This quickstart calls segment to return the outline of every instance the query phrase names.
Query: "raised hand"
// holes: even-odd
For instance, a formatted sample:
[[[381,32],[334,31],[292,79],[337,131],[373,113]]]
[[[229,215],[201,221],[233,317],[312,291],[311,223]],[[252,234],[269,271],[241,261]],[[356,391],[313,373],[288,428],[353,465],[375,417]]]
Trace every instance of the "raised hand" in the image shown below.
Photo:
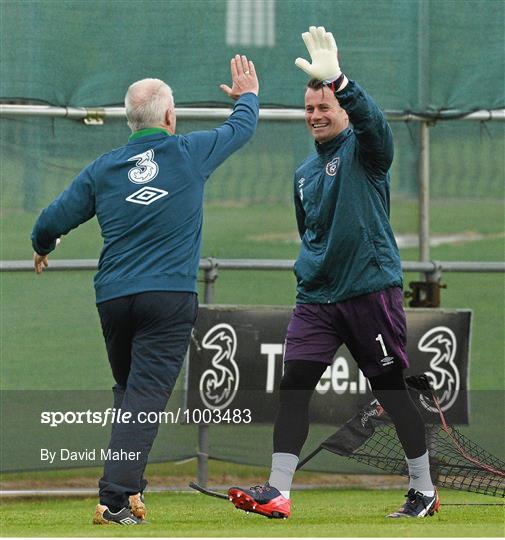
[[[253,62],[248,60],[246,56],[237,54],[234,58],[231,59],[231,68],[232,88],[222,83],[220,86],[221,90],[234,100],[238,99],[243,93],[251,92],[258,95],[259,85]]]
[[[319,27],[311,26],[308,32],[303,33],[302,37],[311,58],[312,64],[304,59],[298,57],[295,61],[295,65],[306,72],[312,78],[320,80],[333,80],[337,78],[341,75],[341,71],[338,60],[338,49],[334,38],[331,32],[326,32],[324,27]]]

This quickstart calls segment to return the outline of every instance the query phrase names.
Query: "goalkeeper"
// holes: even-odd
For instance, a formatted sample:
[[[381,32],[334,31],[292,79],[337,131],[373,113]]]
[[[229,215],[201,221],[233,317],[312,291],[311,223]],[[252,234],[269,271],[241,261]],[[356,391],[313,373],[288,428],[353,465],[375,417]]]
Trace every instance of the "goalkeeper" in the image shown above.
[[[297,303],[287,330],[284,373],[280,385],[280,404],[274,428],[271,475],[266,484],[248,489],[230,488],[229,498],[237,508],[271,517],[285,518],[290,516],[290,488],[302,448],[309,431],[309,402],[314,389],[339,347],[345,343],[370,384],[373,392],[393,421],[407,459],[410,481],[406,503],[389,517],[425,517],[439,510],[439,498],[431,479],[423,420],[406,390],[403,371],[409,365],[406,353],[406,322],[403,304],[401,264],[397,245],[389,222],[390,204],[390,168],[393,157],[392,133],[383,115],[375,103],[357,83],[348,79],[340,70],[335,39],[322,27],[313,27],[302,36],[313,63],[298,57],[295,63],[311,77],[305,91],[305,118],[307,127],[315,142],[315,151],[296,170],[294,180],[294,197],[297,223],[302,245],[294,269],[297,280]]]

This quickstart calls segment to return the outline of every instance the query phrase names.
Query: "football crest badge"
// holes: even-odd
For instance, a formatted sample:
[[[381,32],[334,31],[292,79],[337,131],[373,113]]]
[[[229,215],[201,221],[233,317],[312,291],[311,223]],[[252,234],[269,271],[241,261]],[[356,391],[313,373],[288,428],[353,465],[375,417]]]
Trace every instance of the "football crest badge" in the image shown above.
[[[330,176],[335,176],[337,172],[340,162],[340,157],[336,157],[331,160],[331,161],[327,163],[326,168],[326,174]]]

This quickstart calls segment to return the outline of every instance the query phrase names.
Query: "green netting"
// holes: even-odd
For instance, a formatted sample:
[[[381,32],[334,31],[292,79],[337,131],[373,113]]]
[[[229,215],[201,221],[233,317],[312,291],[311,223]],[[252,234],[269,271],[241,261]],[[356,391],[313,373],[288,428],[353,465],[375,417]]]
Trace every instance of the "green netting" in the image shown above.
[[[334,32],[339,44],[342,66],[349,75],[362,83],[384,109],[429,113],[454,108],[467,111],[505,106],[505,3],[492,0],[386,1],[204,0],[145,1],[138,5],[122,0],[112,2],[47,0],[34,2],[12,0],[1,4],[0,100],[35,101],[57,105],[94,106],[121,105],[126,88],[133,81],[146,76],[162,77],[173,86],[177,105],[230,104],[217,87],[220,82],[229,80],[228,59],[238,50],[254,59],[261,79],[261,104],[302,107],[305,75],[293,65],[294,57],[306,54],[299,34],[310,24],[323,23]],[[2,119],[1,133],[2,193],[4,210],[38,211],[69,182],[80,169],[99,154],[124,143],[129,132],[123,122],[114,121],[103,127],[91,128],[73,120],[28,118]],[[262,122],[253,142],[216,172],[207,192],[208,202],[290,202],[292,171],[313,146],[301,123]],[[487,123],[485,127],[456,121],[431,128],[431,193],[433,197],[502,198],[505,139],[503,125]],[[394,124],[396,154],[393,169],[393,195],[416,196],[416,170],[419,130],[416,124]],[[180,132],[212,127],[216,122],[179,122]]]
[[[146,76],[164,78],[173,88],[177,105],[229,104],[217,84],[229,81],[228,60],[237,50],[254,58],[261,81],[261,106],[302,107],[305,75],[294,67],[294,58],[306,55],[300,35],[310,24],[325,24],[338,40],[342,68],[365,87],[383,109],[432,113],[445,109],[468,111],[505,107],[504,2],[491,0],[307,1],[296,0],[162,1],[0,1],[0,101],[42,102],[60,106],[121,105],[128,84]],[[1,274],[1,387],[12,389],[108,388],[112,383],[95,307],[90,272],[46,274]],[[293,171],[313,147],[303,122],[261,122],[254,140],[217,170],[208,183],[203,256],[271,258],[296,258],[296,227],[291,207]],[[73,120],[28,117],[2,118],[0,124],[1,224],[0,260],[31,258],[30,232],[37,215],[91,159],[127,141],[128,129],[124,120],[107,121],[104,126],[88,126]],[[430,128],[432,219],[432,233],[475,231],[488,235],[481,248],[475,243],[434,249],[434,259],[498,260],[503,257],[505,140],[504,124],[453,121],[439,122]],[[501,275],[479,276],[443,276],[450,288],[443,292],[443,306],[473,308],[476,312],[472,357],[472,388],[502,388],[503,330],[503,280]],[[419,124],[394,122],[395,156],[392,170],[393,216],[398,232],[416,233],[417,158],[419,143]],[[252,304],[265,303],[293,304],[294,296],[293,276],[288,273],[219,273],[216,302]],[[270,451],[271,428],[254,428],[258,447],[248,453],[231,446],[219,428],[211,432],[211,454],[216,457],[265,464]],[[95,220],[72,233],[53,258],[97,258],[101,241]],[[194,452],[197,436],[192,428],[177,451],[161,438],[154,459],[174,459]],[[493,446],[497,431],[475,399],[473,429],[482,428],[480,442]],[[180,133],[216,126],[217,122],[178,120]],[[322,456],[321,469],[347,471],[349,466]],[[314,443],[328,433],[317,427]],[[410,251],[402,257],[412,260],[417,254]]]
[[[140,78],[152,75],[166,80],[173,86],[177,105],[230,104],[217,87],[220,82],[229,80],[228,59],[239,50],[254,59],[261,79],[261,106],[302,106],[305,75],[292,64],[295,57],[306,54],[300,35],[311,24],[325,24],[337,37],[343,69],[367,88],[383,109],[429,113],[454,108],[464,111],[505,107],[505,3],[492,0],[386,1],[204,0],[145,1],[138,5],[128,1],[63,0],[13,1],[1,3],[0,100],[32,101],[64,106],[121,105],[127,85]],[[2,119],[1,134],[2,191],[3,209],[37,212],[68,183],[79,170],[99,154],[124,143],[129,132],[123,122],[113,121],[95,129],[70,120],[26,118]],[[207,191],[207,202],[261,202],[290,203],[292,171],[313,146],[301,123],[262,122],[254,141],[217,171]],[[503,124],[487,123],[485,127],[456,121],[431,128],[431,193],[433,197],[502,198],[505,140]],[[413,197],[417,194],[416,173],[419,127],[414,124],[394,124],[396,154],[393,169],[393,194]],[[179,122],[180,132],[212,127],[216,122]]]
[[[499,0],[270,0],[146,0],[136,3],[125,0],[49,0],[29,1],[12,0],[2,3],[1,32],[2,63],[0,96],[44,101],[56,105],[93,106],[120,104],[131,81],[150,76],[162,78],[172,84],[178,104],[226,102],[217,85],[228,79],[228,60],[233,53],[242,52],[254,59],[262,82],[262,103],[289,106],[302,106],[299,88],[305,80],[305,74],[293,66],[294,58],[307,54],[299,35],[310,25],[324,25],[333,32],[339,45],[342,67],[350,76],[362,82],[386,109],[429,111],[454,108],[464,110],[499,108],[505,106],[504,67],[504,3]]]
[[[86,126],[79,122],[66,119],[30,118],[2,118],[0,143],[2,207],[4,211],[38,212],[57,195],[86,164],[105,151],[124,144],[128,136],[128,128],[124,122],[116,120],[99,127]],[[212,203],[269,203],[291,204],[293,171],[313,148],[313,143],[302,122],[261,121],[256,134],[250,143],[227,161],[215,172],[208,184],[205,200]],[[487,123],[485,127],[473,122],[441,122],[431,129],[431,196],[446,198],[503,198],[503,174],[505,158],[505,127],[503,123]],[[392,169],[392,192],[394,196],[415,197],[417,193],[417,159],[419,132],[419,125],[394,122],[392,126],[395,140],[395,157]],[[207,129],[217,125],[216,121],[180,121],[177,126],[181,133],[197,129]]]

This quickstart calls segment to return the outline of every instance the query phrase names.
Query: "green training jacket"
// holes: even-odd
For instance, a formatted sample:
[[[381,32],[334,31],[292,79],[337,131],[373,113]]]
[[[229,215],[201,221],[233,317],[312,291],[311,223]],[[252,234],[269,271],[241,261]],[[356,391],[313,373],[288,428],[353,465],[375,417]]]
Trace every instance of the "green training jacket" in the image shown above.
[[[294,269],[297,280],[297,303],[333,303],[395,286],[402,286],[402,273],[399,252],[389,220],[390,210],[390,168],[393,157],[393,145],[391,129],[376,104],[356,82],[350,81],[345,88],[335,94],[342,108],[346,110],[353,128],[349,127],[332,140],[322,144],[316,143],[316,152],[311,155],[297,168],[294,179],[294,196],[297,224],[302,243]]]

